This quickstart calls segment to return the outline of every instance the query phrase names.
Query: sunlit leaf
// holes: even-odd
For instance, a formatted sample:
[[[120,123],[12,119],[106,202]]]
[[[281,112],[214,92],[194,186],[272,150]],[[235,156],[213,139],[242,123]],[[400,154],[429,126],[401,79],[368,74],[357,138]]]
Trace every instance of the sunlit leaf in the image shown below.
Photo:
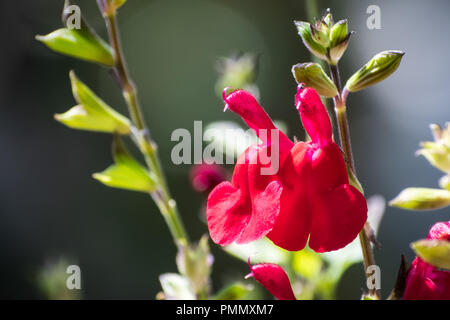
[[[51,49],[59,53],[81,59],[106,65],[111,67],[115,65],[115,61],[112,48],[107,44],[97,35],[90,30],[92,29],[85,27],[87,28],[76,29],[60,28],[44,36],[40,35],[36,36],[37,40],[42,42]]]
[[[83,130],[96,131],[112,133],[116,132],[120,134],[129,134],[131,125],[129,119],[123,116],[110,107],[94,93],[82,82],[78,79],[73,71],[70,74],[73,94],[78,104],[64,113],[55,115],[55,119],[71,128]]]
[[[118,188],[144,192],[153,192],[156,188],[156,184],[154,176],[146,171],[139,163],[130,156],[125,147],[118,136],[116,136],[113,145],[113,152],[115,163],[102,172],[93,174],[93,177],[108,186]]]

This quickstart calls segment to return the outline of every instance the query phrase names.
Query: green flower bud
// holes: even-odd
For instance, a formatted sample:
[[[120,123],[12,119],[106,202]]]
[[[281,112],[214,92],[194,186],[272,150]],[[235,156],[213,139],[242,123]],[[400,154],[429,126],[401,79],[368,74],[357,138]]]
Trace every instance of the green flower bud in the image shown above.
[[[78,79],[72,70],[70,73],[73,95],[78,103],[79,104],[64,113],[55,115],[55,119],[71,128],[83,130],[106,132],[111,133],[116,132],[120,134],[130,134],[130,120],[115,111],[96,95],[83,83]]]
[[[389,205],[396,207],[412,210],[429,210],[443,208],[450,205],[450,191],[446,190],[439,189],[425,188],[405,188],[397,197],[390,201]]]
[[[327,24],[321,21],[317,21],[316,24],[310,24],[310,29],[313,40],[320,45],[326,48],[328,48],[330,44],[330,30]]]
[[[341,20],[335,24],[331,29],[330,34],[330,42],[331,42],[329,55],[330,57],[330,63],[333,65],[337,64],[343,55],[347,48],[350,38],[353,33],[348,31],[348,24],[347,20]]]
[[[442,177],[441,177],[439,181],[439,184],[442,189],[450,190],[450,175],[446,175]]]
[[[323,60],[328,60],[327,55],[327,48],[320,44],[315,41],[312,36],[311,31],[311,24],[307,22],[299,21],[294,21],[295,24],[298,30],[298,33],[302,39],[303,42],[310,52],[319,58]]]
[[[155,176],[151,173],[148,173],[128,152],[118,135],[115,135],[113,145],[113,156],[115,164],[112,165],[102,172],[93,174],[93,178],[110,187],[125,189],[134,191],[149,192],[156,190],[157,185]]]
[[[450,123],[447,123],[445,128],[442,129],[436,124],[429,125],[433,134],[435,142],[429,141],[421,143],[422,148],[415,153],[418,155],[423,155],[432,165],[446,173],[450,173]]]
[[[411,246],[418,256],[428,263],[438,268],[450,270],[450,241],[446,240],[430,239],[424,239],[412,243]]]
[[[315,63],[303,63],[292,66],[292,72],[294,77],[297,83],[304,83],[306,86],[311,87],[317,91],[321,95],[327,97],[335,97],[337,94],[337,89],[335,85],[331,79],[327,75],[319,64]]]
[[[401,51],[389,50],[380,53],[376,55],[365,65],[354,74],[352,76],[347,82],[345,87],[348,91],[353,92],[361,90],[367,87],[377,83],[383,80],[392,74],[398,67],[404,54],[405,53]]]

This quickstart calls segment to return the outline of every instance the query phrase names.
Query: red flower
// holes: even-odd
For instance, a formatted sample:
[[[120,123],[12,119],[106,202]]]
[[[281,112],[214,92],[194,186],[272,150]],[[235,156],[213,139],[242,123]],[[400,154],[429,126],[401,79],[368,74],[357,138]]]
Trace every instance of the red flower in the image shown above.
[[[450,300],[450,271],[446,270],[441,270],[417,257],[413,262],[407,278],[406,288],[404,294],[404,300]],[[427,238],[430,239],[437,239],[450,241],[450,221],[436,223],[431,229]]]
[[[345,163],[340,148],[333,142],[331,125],[328,115],[317,93],[312,89],[299,86],[295,99],[303,124],[312,141],[293,143],[289,138],[276,128],[267,114],[249,92],[238,90],[224,96],[226,107],[241,116],[246,123],[253,129],[262,141],[260,145],[252,145],[240,157],[235,167],[231,183],[227,181],[220,184],[210,193],[207,206],[207,217],[210,234],[213,241],[221,245],[227,245],[233,242],[240,243],[247,243],[266,236],[279,246],[287,250],[296,251],[304,248],[309,237],[309,246],[318,253],[339,249],[350,243],[357,235],[362,228],[367,218],[367,204],[362,194],[349,183]],[[262,161],[268,155],[272,156],[269,162]]]
[[[247,277],[252,277],[268,290],[273,296],[279,300],[296,300],[296,299],[291,286],[287,275],[283,269],[279,266],[275,264],[266,263],[258,264],[251,266],[249,261],[249,265],[251,272]]]

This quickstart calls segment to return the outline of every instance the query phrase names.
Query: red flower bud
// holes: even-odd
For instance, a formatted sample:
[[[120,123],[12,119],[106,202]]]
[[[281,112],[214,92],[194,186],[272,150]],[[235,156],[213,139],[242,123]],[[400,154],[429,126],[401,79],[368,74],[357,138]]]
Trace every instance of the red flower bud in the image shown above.
[[[253,277],[275,297],[279,300],[296,300],[288,277],[284,270],[278,265],[269,263],[257,264],[251,266],[249,261],[249,265],[251,272],[247,277]]]
[[[450,271],[446,270],[441,270],[417,257],[413,262],[408,275],[404,296],[404,300],[450,300]],[[431,229],[427,238],[430,239],[437,239],[450,241],[450,221],[436,223]]]
[[[220,245],[227,245],[233,242],[244,243],[259,239],[266,235],[277,245],[285,249],[294,251],[303,249],[309,237],[309,247],[318,252],[337,250],[349,244],[357,235],[362,228],[367,218],[367,204],[362,194],[349,184],[345,163],[340,149],[332,140],[331,125],[328,115],[317,93],[311,88],[304,89],[300,84],[296,97],[296,104],[303,123],[312,140],[308,143],[302,142],[295,144],[276,128],[267,114],[253,97],[246,91],[238,90],[224,96],[225,103],[230,110],[239,114],[244,120],[258,135],[263,143],[250,146],[239,159],[233,173],[232,181],[219,184],[209,195],[207,207],[207,217],[211,238]],[[269,174],[264,170],[270,167],[279,169]],[[269,162],[263,162],[264,155],[271,154]],[[260,133],[262,129],[272,131],[264,135]]]
[[[204,163],[193,166],[190,172],[190,176],[191,184],[194,190],[201,193],[205,192],[209,193],[215,186],[227,179],[227,173],[225,169],[221,166],[216,164],[209,164]]]

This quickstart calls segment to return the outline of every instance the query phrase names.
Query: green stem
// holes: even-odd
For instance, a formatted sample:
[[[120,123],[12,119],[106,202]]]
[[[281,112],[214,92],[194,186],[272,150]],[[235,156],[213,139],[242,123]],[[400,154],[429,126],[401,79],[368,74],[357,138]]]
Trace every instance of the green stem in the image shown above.
[[[338,95],[334,98],[335,110],[342,149],[347,160],[347,165],[356,178],[356,169],[355,167],[351,144],[351,140],[347,115],[346,110],[346,94],[342,94],[341,84],[340,79],[338,66],[337,65],[329,65],[331,76],[338,90]],[[375,265],[375,261],[373,252],[369,238],[366,233],[364,228],[360,231],[359,236],[363,257],[365,274],[367,279],[369,276],[367,273],[367,268],[372,265]],[[376,289],[370,289],[369,294],[379,299],[380,298],[379,293]]]
[[[137,91],[135,86],[129,75],[120,42],[120,37],[117,23],[116,10],[104,16],[109,36],[110,43],[114,51],[116,63],[115,71],[120,83],[124,97],[126,101],[132,121],[137,130],[134,134],[134,139],[145,159],[150,171],[154,173],[158,181],[159,189],[151,194],[166,222],[176,245],[183,243],[188,243],[188,238],[177,208],[176,203],[171,197],[165,177],[158,156],[156,147],[150,138],[148,129],[146,125],[137,95]]]

